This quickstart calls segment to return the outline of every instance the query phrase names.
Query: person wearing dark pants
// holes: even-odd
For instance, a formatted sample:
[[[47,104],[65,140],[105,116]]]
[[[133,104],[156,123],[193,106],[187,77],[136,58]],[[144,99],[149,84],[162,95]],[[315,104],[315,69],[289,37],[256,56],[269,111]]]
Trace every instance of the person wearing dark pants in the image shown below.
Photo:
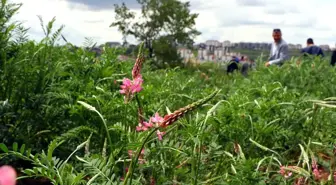
[[[243,76],[247,77],[249,68],[250,68],[250,64],[246,62],[242,64],[241,72]]]
[[[335,66],[336,62],[336,51],[335,49],[332,53],[331,60],[331,65],[334,66]]]

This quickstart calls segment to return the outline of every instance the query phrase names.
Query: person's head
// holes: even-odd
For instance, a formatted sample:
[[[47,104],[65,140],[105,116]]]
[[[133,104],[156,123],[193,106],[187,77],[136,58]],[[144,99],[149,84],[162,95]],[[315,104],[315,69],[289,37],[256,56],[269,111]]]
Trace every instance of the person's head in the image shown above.
[[[308,38],[307,41],[307,45],[313,45],[314,43],[312,38]]]
[[[279,42],[282,38],[282,36],[281,29],[275,28],[277,29],[273,29],[273,34],[272,35],[275,42]]]

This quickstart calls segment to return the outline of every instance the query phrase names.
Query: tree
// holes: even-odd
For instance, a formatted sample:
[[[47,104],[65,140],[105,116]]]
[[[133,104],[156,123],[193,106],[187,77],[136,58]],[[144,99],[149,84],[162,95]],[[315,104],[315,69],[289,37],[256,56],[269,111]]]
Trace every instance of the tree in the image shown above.
[[[162,58],[167,56],[166,51],[171,52],[175,49],[177,52],[177,46],[180,45],[191,47],[194,43],[193,39],[201,33],[194,28],[196,19],[198,14],[190,12],[190,2],[181,2],[178,0],[137,0],[141,7],[141,15],[136,17],[136,13],[129,10],[124,2],[121,5],[115,4],[115,20],[111,25],[111,27],[117,27],[120,32],[122,32],[124,40],[126,40],[127,36],[133,36],[140,41],[145,43],[146,47],[149,51],[149,57],[152,58],[154,53],[156,58]],[[162,43],[164,43],[164,47],[160,47]],[[172,58],[166,58],[167,62]],[[166,50],[162,49],[166,47]]]

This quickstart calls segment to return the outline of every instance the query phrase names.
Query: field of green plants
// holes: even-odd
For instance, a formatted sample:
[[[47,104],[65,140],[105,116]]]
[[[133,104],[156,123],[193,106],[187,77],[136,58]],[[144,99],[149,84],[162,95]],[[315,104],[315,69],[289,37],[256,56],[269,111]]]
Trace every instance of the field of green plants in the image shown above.
[[[141,184],[177,184],[230,184],[234,185],[259,184],[333,184],[336,179],[335,167],[336,151],[335,145],[336,127],[335,123],[336,93],[336,69],[330,67],[328,59],[305,59],[298,65],[294,58],[281,67],[264,68],[262,57],[257,62],[257,69],[249,73],[248,77],[244,77],[239,73],[227,75],[225,69],[214,64],[208,63],[197,66],[187,66],[171,69],[153,70],[140,51],[137,60],[119,61],[118,56],[124,50],[105,47],[101,57],[97,59],[94,53],[84,48],[76,48],[69,43],[61,47],[55,44],[61,37],[62,28],[52,29],[54,20],[42,26],[46,34],[44,39],[39,42],[30,41],[26,34],[26,29],[9,21],[16,7],[5,6],[7,16],[1,15],[0,55],[0,165],[14,166],[18,174],[18,184],[92,185]]]

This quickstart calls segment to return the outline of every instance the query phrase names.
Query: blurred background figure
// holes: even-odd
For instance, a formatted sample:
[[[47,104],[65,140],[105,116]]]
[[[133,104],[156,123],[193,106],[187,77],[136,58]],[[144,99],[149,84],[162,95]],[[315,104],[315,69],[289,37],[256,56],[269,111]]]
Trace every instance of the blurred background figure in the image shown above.
[[[240,61],[238,57],[235,56],[234,55],[230,61],[230,63],[227,67],[227,74],[232,73],[236,70],[238,70],[238,64]]]
[[[335,66],[336,60],[336,49],[332,52],[331,61],[331,65],[334,66]]]
[[[325,56],[323,52],[322,48],[319,48],[321,47],[315,45],[313,40],[312,38],[308,38],[307,41],[307,46],[301,50],[301,54],[302,52],[304,56],[310,55],[314,55],[323,57]]]

